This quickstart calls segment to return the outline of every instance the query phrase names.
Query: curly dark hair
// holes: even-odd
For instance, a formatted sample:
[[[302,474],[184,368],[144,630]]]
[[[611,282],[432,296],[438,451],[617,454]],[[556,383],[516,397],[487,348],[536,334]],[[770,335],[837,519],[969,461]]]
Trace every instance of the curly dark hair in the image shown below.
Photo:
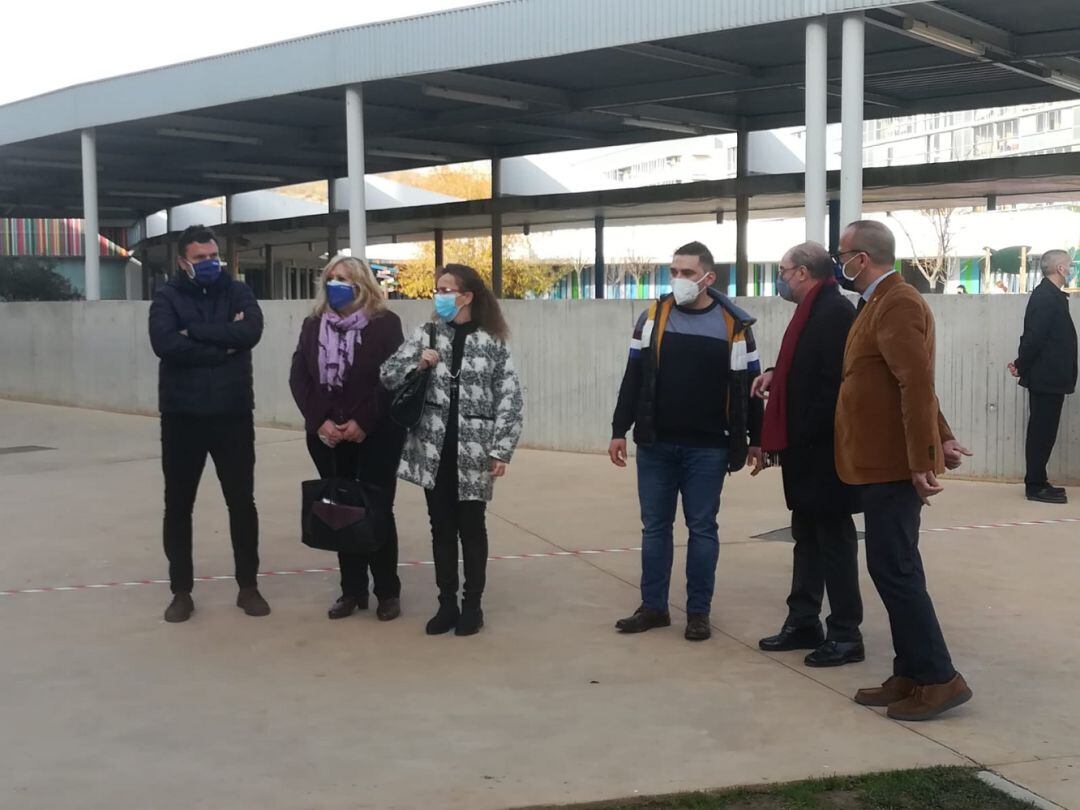
[[[470,292],[474,295],[471,307],[472,320],[482,329],[500,340],[507,340],[510,333],[497,299],[476,270],[466,265],[458,264],[449,264],[436,270],[436,278],[449,274],[457,280],[461,292]]]

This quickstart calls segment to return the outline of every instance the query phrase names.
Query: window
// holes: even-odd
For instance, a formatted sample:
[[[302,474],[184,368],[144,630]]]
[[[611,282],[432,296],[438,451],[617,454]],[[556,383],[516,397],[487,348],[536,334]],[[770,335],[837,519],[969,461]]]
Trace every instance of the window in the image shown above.
[[[1003,153],[1013,152],[1019,150],[1018,133],[1018,119],[1011,119],[1006,121],[1001,121],[979,125],[974,128],[974,157],[987,157]]]
[[[949,160],[951,156],[952,152],[953,137],[951,132],[941,132],[927,137],[927,160],[930,162],[939,162]]]
[[[682,155],[673,155],[618,168],[604,172],[606,178],[621,182],[629,181],[642,176],[648,176],[664,172],[679,165],[682,161]]]
[[[952,160],[957,161],[965,160],[971,157],[973,153],[973,130],[969,128],[957,130],[953,133],[951,153]]]
[[[1062,111],[1058,109],[1039,113],[1036,117],[1036,132],[1041,133],[1058,130],[1062,128]]]

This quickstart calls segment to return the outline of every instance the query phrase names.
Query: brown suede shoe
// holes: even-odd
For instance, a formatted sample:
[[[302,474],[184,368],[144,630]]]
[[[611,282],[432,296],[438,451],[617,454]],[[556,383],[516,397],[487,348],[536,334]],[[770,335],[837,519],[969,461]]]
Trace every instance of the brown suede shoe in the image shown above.
[[[259,592],[257,587],[244,587],[239,590],[236,604],[249,616],[265,616],[271,613],[270,607],[266,601]]]
[[[853,701],[861,705],[875,707],[884,707],[906,698],[913,694],[917,686],[913,680],[900,676],[893,676],[887,679],[881,687],[858,689]]]
[[[922,721],[931,719],[970,700],[973,694],[962,676],[958,672],[952,680],[944,684],[917,686],[912,695],[889,705],[886,715],[892,719],[904,721]]]
[[[193,601],[189,593],[176,593],[164,614],[164,621],[171,623],[178,623],[186,621],[190,618],[195,608]]]

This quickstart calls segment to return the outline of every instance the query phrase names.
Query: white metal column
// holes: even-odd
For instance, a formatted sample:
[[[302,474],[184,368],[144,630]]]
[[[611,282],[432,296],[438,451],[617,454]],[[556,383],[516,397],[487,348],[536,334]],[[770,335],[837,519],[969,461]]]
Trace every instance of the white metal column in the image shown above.
[[[84,221],[85,297],[87,301],[96,301],[101,299],[99,225],[96,151],[96,139],[94,130],[90,128],[81,131],[83,209]]]
[[[496,298],[502,298],[503,282],[503,231],[501,207],[500,200],[502,196],[502,163],[501,158],[496,157],[491,160],[491,190],[492,212],[491,227],[492,249],[492,290]]]
[[[845,16],[842,25],[842,93],[841,108],[842,130],[841,181],[841,197],[840,210],[842,227],[862,217],[862,175],[863,153],[865,20],[862,13]]]
[[[354,84],[345,89],[346,109],[348,184],[349,226],[350,248],[352,257],[366,259],[366,240],[367,242],[365,188],[364,184],[365,162],[363,106],[362,85]]]
[[[805,121],[806,127],[805,150],[805,216],[807,240],[826,244],[827,146],[827,26],[825,18],[808,21],[806,28],[805,61]]]

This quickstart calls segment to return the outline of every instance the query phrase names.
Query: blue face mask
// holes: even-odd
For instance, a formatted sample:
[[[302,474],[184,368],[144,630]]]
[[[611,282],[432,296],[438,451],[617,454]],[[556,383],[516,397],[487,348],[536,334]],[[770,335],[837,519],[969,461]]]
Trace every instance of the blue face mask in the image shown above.
[[[326,285],[327,299],[330,307],[337,311],[342,311],[355,301],[355,290],[353,286],[347,282],[336,280],[329,280]]]
[[[777,276],[776,288],[777,294],[783,299],[790,302],[794,302],[793,292],[787,279],[782,275]]]
[[[205,287],[212,285],[220,276],[222,271],[220,259],[213,258],[194,263],[189,263],[192,269],[193,274],[193,278],[196,284]]]
[[[435,311],[438,317],[447,322],[452,321],[460,311],[460,307],[456,304],[457,298],[457,293],[437,293],[434,297],[434,303]]]

